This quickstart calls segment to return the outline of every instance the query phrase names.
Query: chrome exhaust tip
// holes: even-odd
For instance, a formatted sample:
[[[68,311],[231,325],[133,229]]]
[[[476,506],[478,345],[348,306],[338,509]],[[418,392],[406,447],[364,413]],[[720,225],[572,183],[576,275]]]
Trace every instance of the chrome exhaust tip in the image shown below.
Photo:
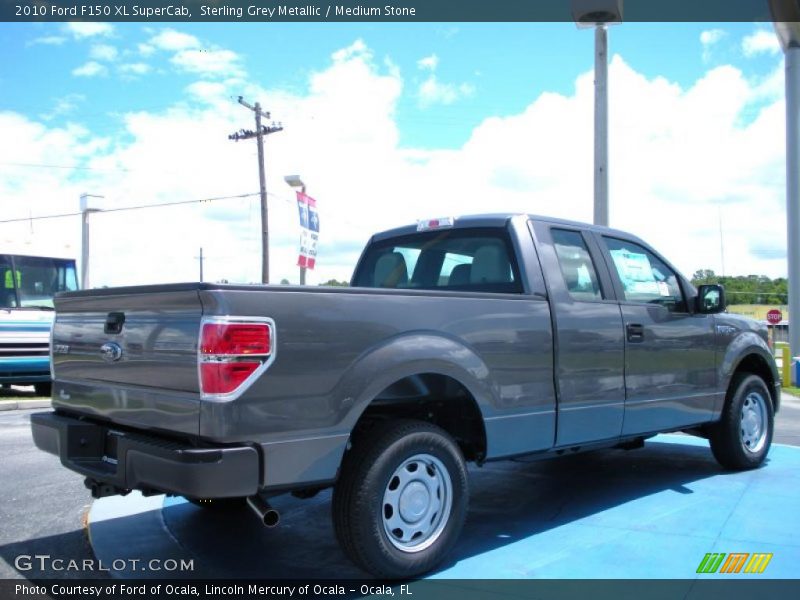
[[[278,525],[280,520],[280,515],[278,511],[271,506],[268,502],[258,495],[247,497],[247,506],[254,512],[265,527],[272,528]]]

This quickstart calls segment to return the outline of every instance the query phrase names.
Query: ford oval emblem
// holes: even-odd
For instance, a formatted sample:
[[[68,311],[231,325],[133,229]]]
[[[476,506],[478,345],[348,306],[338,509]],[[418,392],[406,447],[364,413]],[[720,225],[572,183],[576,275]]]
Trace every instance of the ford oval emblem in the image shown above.
[[[107,362],[113,362],[118,361],[122,357],[123,351],[121,347],[117,343],[111,342],[107,342],[101,346],[100,352],[103,358]]]

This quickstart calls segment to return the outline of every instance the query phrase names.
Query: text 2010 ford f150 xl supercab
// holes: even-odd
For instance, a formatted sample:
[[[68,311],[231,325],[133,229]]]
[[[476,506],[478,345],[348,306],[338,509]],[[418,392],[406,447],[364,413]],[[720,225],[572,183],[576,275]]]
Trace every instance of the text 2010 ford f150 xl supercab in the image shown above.
[[[84,475],[95,497],[137,491],[182,495],[210,509],[246,500],[268,525],[278,519],[265,498],[290,491],[301,497],[334,485],[332,508],[336,533],[346,554],[367,571],[382,577],[409,577],[432,569],[456,543],[468,509],[468,479],[465,463],[611,447],[634,447],[660,431],[685,431],[709,438],[714,457],[728,470],[761,466],[770,447],[781,388],[763,324],[724,312],[726,299],[720,286],[694,287],[645,242],[622,231],[526,215],[491,215],[425,222],[375,235],[359,259],[350,288],[232,286],[194,283],[95,290],[58,295],[53,337],[54,411],[31,417],[36,446],[59,456],[65,466]]]

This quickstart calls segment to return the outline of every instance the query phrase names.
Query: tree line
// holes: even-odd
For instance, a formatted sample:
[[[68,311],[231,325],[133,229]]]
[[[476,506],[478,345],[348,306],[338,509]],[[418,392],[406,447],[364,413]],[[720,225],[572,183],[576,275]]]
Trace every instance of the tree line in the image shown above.
[[[703,284],[719,284],[724,286],[729,304],[759,304],[786,305],[788,298],[788,282],[786,278],[771,279],[765,275],[729,276],[719,276],[711,269],[702,269],[695,272],[691,279],[692,284],[696,286]]]

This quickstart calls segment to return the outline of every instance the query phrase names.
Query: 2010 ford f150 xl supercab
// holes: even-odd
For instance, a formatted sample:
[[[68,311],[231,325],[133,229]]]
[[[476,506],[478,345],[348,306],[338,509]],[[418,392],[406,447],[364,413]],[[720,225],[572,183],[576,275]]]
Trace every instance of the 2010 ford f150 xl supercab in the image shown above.
[[[724,291],[714,284],[696,289],[643,240],[617,230],[527,215],[490,215],[429,221],[375,235],[364,250],[349,288],[233,286],[194,283],[83,291],[58,295],[53,336],[54,411],[31,416],[36,446],[59,456],[65,466],[84,475],[95,497],[129,492],[179,494],[210,509],[238,502],[249,504],[268,525],[278,518],[265,499],[288,491],[302,497],[334,485],[332,508],[336,534],[346,554],[367,571],[382,577],[408,577],[431,570],[455,544],[468,511],[468,479],[465,463],[611,447],[635,447],[658,432],[685,431],[708,438],[714,456],[725,469],[747,469],[761,465],[770,447],[781,388],[763,324],[726,313]]]

